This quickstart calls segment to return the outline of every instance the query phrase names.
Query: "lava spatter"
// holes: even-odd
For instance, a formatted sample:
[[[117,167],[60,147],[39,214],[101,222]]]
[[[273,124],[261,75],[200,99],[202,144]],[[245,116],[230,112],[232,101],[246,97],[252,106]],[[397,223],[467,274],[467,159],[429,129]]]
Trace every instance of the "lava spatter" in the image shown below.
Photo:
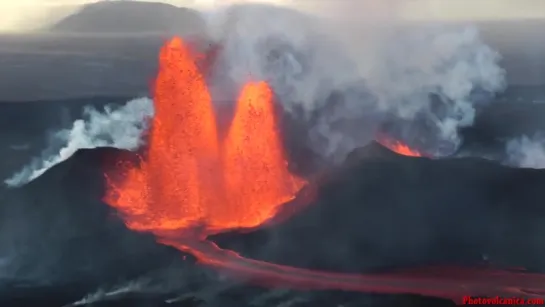
[[[138,168],[125,169],[126,177],[116,184],[110,185],[110,190],[106,198],[107,203],[121,210],[130,229],[142,231],[185,229],[205,221],[209,213],[209,204],[221,201],[213,196],[218,194],[210,192],[222,187],[214,186],[215,171],[219,160],[219,149],[215,116],[210,95],[203,76],[199,71],[191,53],[184,45],[181,39],[175,38],[163,47],[160,54],[159,72],[155,82],[154,95],[155,115],[151,124],[147,156]]]
[[[206,239],[209,235],[235,229],[253,228],[273,219],[283,203],[292,200],[306,182],[291,174],[288,169],[274,115],[272,93],[266,82],[251,82],[244,86],[239,97],[233,119],[225,139],[219,141],[216,117],[205,79],[198,69],[195,57],[180,38],[173,38],[161,49],[159,70],[154,89],[155,114],[152,121],[147,151],[139,163],[119,161],[119,167],[106,173],[107,190],[104,201],[118,210],[129,229],[154,233],[159,242],[193,254],[201,263],[271,287],[314,289],[337,289],[351,291],[386,293],[409,293],[442,297],[457,300],[463,295],[511,295],[544,296],[545,276],[518,272],[482,270],[447,270],[445,274],[430,274],[426,271],[363,275],[330,273],[290,267],[244,258],[232,251],[222,250]],[[398,144],[392,149],[408,155],[421,155]]]
[[[193,57],[179,38],[173,40],[163,48],[160,57],[160,67],[156,82],[154,96],[155,114],[149,139],[148,159],[146,165],[149,176],[147,185],[150,196],[149,206],[153,207],[152,213],[160,230],[186,228],[206,218],[209,204],[219,200],[214,199],[215,193],[209,193],[220,187],[214,187],[213,172],[219,158],[219,149],[215,114],[209,92],[203,76],[199,71]]]
[[[303,186],[304,182],[289,173],[275,121],[272,89],[264,82],[253,82],[244,86],[237,102],[236,111],[224,144],[223,159],[225,182],[229,197],[230,207],[236,208],[237,211],[232,213],[229,220],[224,221],[225,224],[230,222],[245,228],[255,227],[274,217],[279,205],[283,204],[293,198],[293,192],[298,190]]]
[[[256,227],[273,218],[281,205],[294,198],[295,194],[303,187],[304,181],[289,173],[287,164],[276,124],[272,91],[265,82],[251,82],[244,86],[238,99],[234,117],[224,140],[219,140],[215,114],[210,95],[203,76],[198,69],[195,58],[180,38],[174,38],[163,47],[160,54],[159,70],[154,89],[155,114],[151,126],[146,156],[138,167],[132,166],[120,168],[124,175],[121,180],[115,181],[113,176],[107,174],[109,185],[106,202],[120,210],[129,229],[141,231],[161,232],[175,230],[192,233],[198,228],[203,236],[230,230]]]

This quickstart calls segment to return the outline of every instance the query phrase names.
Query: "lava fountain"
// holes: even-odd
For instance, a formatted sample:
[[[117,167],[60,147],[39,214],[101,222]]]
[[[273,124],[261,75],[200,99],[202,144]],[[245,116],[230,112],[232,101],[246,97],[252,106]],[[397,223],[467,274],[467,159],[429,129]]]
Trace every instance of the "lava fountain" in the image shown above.
[[[117,181],[107,174],[109,186],[105,201],[119,210],[124,217],[127,225],[131,230],[158,232],[174,230],[185,231],[200,229],[200,236],[205,237],[211,234],[236,229],[254,228],[271,219],[282,204],[294,198],[295,194],[304,185],[304,181],[289,173],[275,121],[272,100],[272,91],[264,81],[245,84],[238,101],[235,115],[225,139],[219,142],[214,107],[203,76],[199,71],[190,50],[184,46],[181,39],[177,38],[170,41],[162,50],[160,56],[160,68],[154,90],[155,115],[152,121],[147,154],[138,167],[127,167],[120,169],[125,173],[122,179]]]
[[[461,270],[443,270],[445,274],[437,274],[437,270],[408,271],[367,275],[330,273],[290,267],[244,258],[232,251],[223,250],[207,239],[210,235],[233,230],[252,229],[270,221],[281,211],[283,204],[295,198],[296,194],[306,185],[305,181],[289,172],[274,116],[273,93],[266,82],[247,83],[240,92],[234,116],[225,137],[219,137],[216,116],[205,80],[196,63],[196,58],[180,38],[173,38],[160,51],[159,71],[154,88],[155,114],[151,122],[147,150],[136,163],[121,159],[117,168],[106,172],[107,185],[105,202],[119,211],[127,227],[131,230],[154,233],[160,242],[192,254],[202,263],[216,268],[237,277],[273,287],[312,289],[330,289],[382,293],[410,293],[442,297],[459,300],[465,295],[501,295],[544,296],[545,276],[517,271],[494,271],[487,269]]]

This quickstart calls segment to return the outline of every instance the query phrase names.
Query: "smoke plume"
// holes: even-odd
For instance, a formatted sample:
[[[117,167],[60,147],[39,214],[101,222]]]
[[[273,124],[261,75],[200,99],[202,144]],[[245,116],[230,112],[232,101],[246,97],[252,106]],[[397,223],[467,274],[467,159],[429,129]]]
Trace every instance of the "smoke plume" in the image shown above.
[[[404,22],[396,16],[396,5],[403,1],[388,1],[388,5],[375,7],[368,1],[363,1],[357,17],[341,4],[330,14],[315,15],[279,7],[260,5],[242,5],[232,6],[209,15],[211,35],[223,47],[216,73],[223,81],[227,75],[237,85],[254,78],[267,80],[272,86],[285,110],[308,124],[311,147],[315,152],[330,160],[339,161],[353,148],[363,145],[372,138],[377,129],[388,127],[386,132],[409,143],[416,143],[428,151],[441,155],[452,153],[461,141],[457,128],[473,125],[477,104],[488,101],[495,93],[505,88],[505,72],[499,65],[500,55],[481,41],[477,29],[471,27],[437,24],[420,24]],[[215,89],[224,95],[220,86]]]
[[[533,168],[538,169],[545,168],[545,135],[537,134],[531,137],[525,136],[511,140],[506,144],[507,160],[507,164],[514,166],[526,168]]]
[[[439,156],[451,154],[462,141],[457,129],[472,125],[478,105],[486,102],[505,87],[505,72],[499,65],[500,55],[481,41],[477,29],[465,26],[408,22],[398,17],[397,8],[404,1],[390,0],[379,5],[376,1],[366,1],[348,6],[340,3],[328,8],[317,6],[303,12],[304,8],[295,0],[291,8],[259,4],[234,5],[206,12],[210,38],[221,47],[211,74],[210,83],[213,97],[234,97],[238,87],[251,79],[267,80],[273,88],[284,110],[306,127],[309,147],[326,161],[339,162],[353,149],[364,145],[379,133],[384,133],[427,152]],[[132,149],[138,146],[143,119],[152,113],[150,100],[134,100],[124,108],[103,114],[92,110],[87,110],[88,121],[77,120],[71,130],[59,132],[58,137],[67,145],[57,154],[32,164],[6,181],[9,186],[19,185],[35,178],[48,168],[70,156],[79,148],[110,146]]]
[[[44,154],[41,158],[26,166],[21,170],[5,181],[8,186],[13,187],[19,186],[29,182],[36,178],[55,165],[67,159],[71,156],[79,149],[85,148],[108,147],[113,147],[131,150],[138,148],[141,144],[141,140],[142,131],[146,128],[147,118],[153,116],[153,104],[151,100],[147,98],[140,98],[129,101],[126,105],[113,109],[107,107],[103,113],[92,108],[86,108],[84,112],[84,119],[80,119],[75,121],[70,129],[63,130],[55,134],[56,141],[61,141],[64,145],[55,155],[48,155]],[[44,153],[53,151],[48,148]]]

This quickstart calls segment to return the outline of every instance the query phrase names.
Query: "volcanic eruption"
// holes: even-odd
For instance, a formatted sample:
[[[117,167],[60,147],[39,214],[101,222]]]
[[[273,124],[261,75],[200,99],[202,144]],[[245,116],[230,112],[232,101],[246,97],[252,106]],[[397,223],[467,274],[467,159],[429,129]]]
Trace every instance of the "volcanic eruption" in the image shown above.
[[[197,57],[181,38],[173,38],[161,49],[159,70],[154,89],[155,114],[151,121],[147,147],[137,160],[120,159],[117,169],[106,170],[107,191],[104,201],[119,211],[127,227],[131,230],[156,234],[158,241],[194,255],[202,263],[230,273],[265,285],[309,289],[339,289],[353,291],[385,293],[410,293],[436,296],[459,300],[465,295],[500,295],[543,296],[545,292],[539,284],[545,284],[543,276],[517,271],[499,271],[483,268],[461,270],[449,268],[439,270],[401,271],[385,274],[364,275],[331,273],[291,267],[247,259],[230,250],[223,250],[207,239],[210,235],[236,230],[249,230],[261,226],[274,219],[285,203],[295,199],[299,191],[311,184],[290,172],[274,114],[273,91],[265,81],[254,80],[244,85],[240,91],[233,117],[228,127],[219,127],[214,108],[204,77],[197,64]],[[422,155],[396,141],[383,140],[384,145],[402,154],[416,156]]]
[[[406,156],[419,157],[423,156],[423,154],[417,150],[412,148],[401,142],[397,140],[394,140],[384,136],[382,136],[378,138],[378,142],[382,145],[399,154],[402,155]]]
[[[293,198],[295,194],[303,185],[304,181],[289,173],[273,115],[272,92],[265,82],[251,82],[244,86],[239,97],[234,118],[225,138],[220,143],[212,101],[203,77],[200,73],[188,48],[184,46],[181,39],[175,38],[164,47],[160,56],[161,70],[157,78],[155,89],[155,100],[156,114],[153,120],[149,138],[149,149],[140,166],[126,169],[126,178],[117,184],[113,183],[105,200],[125,214],[128,228],[140,231],[186,230],[200,228],[204,237],[215,232],[256,227],[273,217],[279,206]]]

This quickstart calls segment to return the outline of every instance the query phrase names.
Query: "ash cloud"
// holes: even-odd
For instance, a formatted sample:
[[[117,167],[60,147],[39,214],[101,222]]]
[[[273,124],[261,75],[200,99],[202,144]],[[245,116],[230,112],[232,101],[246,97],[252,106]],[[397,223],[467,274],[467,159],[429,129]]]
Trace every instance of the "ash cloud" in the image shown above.
[[[329,15],[326,11],[305,13],[290,9],[263,5],[237,5],[219,10],[208,16],[211,36],[223,47],[215,73],[219,76],[211,82],[221,83],[228,75],[234,84],[239,85],[251,79],[264,79],[270,82],[285,110],[298,119],[307,122],[310,145],[316,153],[331,161],[342,161],[347,153],[371,140],[377,131],[382,130],[408,143],[416,144],[437,155],[451,154],[462,141],[457,129],[472,125],[479,104],[489,101],[494,94],[505,89],[505,72],[499,65],[501,56],[482,41],[476,28],[435,23],[419,24],[406,22],[396,16],[396,6],[403,1],[390,1],[382,6],[365,1],[354,9],[340,4]],[[217,96],[230,95],[229,90],[216,85]]]
[[[77,150],[85,148],[112,147],[131,150],[138,148],[142,141],[142,133],[147,127],[147,118],[153,116],[153,102],[147,98],[140,98],[129,101],[123,107],[115,108],[106,108],[103,113],[91,107],[84,109],[84,119],[75,120],[70,129],[61,130],[55,134],[49,148],[45,150],[43,155],[4,181],[7,186],[14,187],[23,185],[37,178],[50,168],[72,156]],[[62,144],[60,150],[56,151],[54,149],[58,143]]]

